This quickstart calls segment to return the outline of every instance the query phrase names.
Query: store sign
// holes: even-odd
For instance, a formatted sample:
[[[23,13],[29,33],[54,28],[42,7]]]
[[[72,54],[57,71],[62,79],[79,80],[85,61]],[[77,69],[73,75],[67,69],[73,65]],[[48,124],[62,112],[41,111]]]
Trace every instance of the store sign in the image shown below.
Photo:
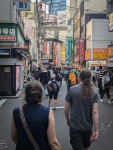
[[[14,24],[2,24],[1,22],[0,27],[0,42],[4,42],[2,41],[6,42],[9,42],[16,41],[16,29]]]
[[[85,53],[85,60],[90,60],[90,49],[88,50],[86,50]]]
[[[107,50],[109,49],[102,48],[104,49],[99,48],[101,49],[93,49],[93,59],[96,60],[103,60],[107,59]]]
[[[110,14],[109,15],[109,31],[113,31],[113,13],[112,13]]]
[[[16,0],[16,9],[22,11],[29,11],[30,10],[30,6],[31,4],[30,0]]]
[[[65,44],[62,44],[61,49],[61,62],[65,63],[66,59],[66,48]]]
[[[72,56],[72,39],[69,39],[68,42],[68,46],[69,56]]]
[[[79,50],[80,62],[83,62],[84,60],[84,40],[80,40],[79,45]]]
[[[108,58],[113,56],[113,46],[109,46],[108,49]]]

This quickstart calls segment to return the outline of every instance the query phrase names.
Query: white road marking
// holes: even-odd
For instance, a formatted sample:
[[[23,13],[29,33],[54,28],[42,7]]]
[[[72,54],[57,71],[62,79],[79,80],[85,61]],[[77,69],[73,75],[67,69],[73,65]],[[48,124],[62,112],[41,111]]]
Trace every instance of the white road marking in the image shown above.
[[[58,106],[60,107],[56,107],[56,109],[64,109],[64,106]],[[55,107],[50,107],[51,109]]]

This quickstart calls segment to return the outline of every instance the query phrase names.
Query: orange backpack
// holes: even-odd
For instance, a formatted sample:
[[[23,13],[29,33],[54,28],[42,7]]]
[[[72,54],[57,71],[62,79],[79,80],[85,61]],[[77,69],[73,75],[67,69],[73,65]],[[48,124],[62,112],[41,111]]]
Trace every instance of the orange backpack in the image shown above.
[[[75,85],[77,82],[77,78],[74,72],[70,72],[69,76],[69,80],[71,85]]]

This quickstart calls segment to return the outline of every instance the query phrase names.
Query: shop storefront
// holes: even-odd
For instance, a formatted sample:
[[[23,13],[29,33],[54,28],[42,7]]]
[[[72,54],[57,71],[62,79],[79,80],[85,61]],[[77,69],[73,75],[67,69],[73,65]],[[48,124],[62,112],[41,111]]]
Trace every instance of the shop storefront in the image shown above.
[[[91,69],[95,67],[96,68],[98,68],[100,66],[105,67],[106,66],[107,58],[108,53],[107,55],[108,49],[103,48],[99,48],[97,49],[93,49],[93,53],[92,54],[90,49],[89,49],[85,51],[85,56],[86,64],[86,68],[87,68]]]
[[[16,95],[20,89],[21,90],[23,87],[24,74],[23,59],[24,47],[25,39],[21,30],[19,26],[19,25],[11,23],[0,23],[0,84],[0,96],[9,96]]]

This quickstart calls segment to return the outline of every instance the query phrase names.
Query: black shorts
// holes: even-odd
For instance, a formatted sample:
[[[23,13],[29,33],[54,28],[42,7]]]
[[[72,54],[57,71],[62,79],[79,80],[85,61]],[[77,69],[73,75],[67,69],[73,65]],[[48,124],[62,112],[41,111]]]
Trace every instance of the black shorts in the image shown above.
[[[54,99],[57,100],[58,93],[50,92],[49,93],[49,98],[52,99],[54,95]]]
[[[92,134],[92,130],[85,130],[85,131],[73,129],[74,128],[70,128],[70,142],[73,148],[73,150],[82,150],[84,148],[89,148],[91,143],[90,140],[90,138]]]

